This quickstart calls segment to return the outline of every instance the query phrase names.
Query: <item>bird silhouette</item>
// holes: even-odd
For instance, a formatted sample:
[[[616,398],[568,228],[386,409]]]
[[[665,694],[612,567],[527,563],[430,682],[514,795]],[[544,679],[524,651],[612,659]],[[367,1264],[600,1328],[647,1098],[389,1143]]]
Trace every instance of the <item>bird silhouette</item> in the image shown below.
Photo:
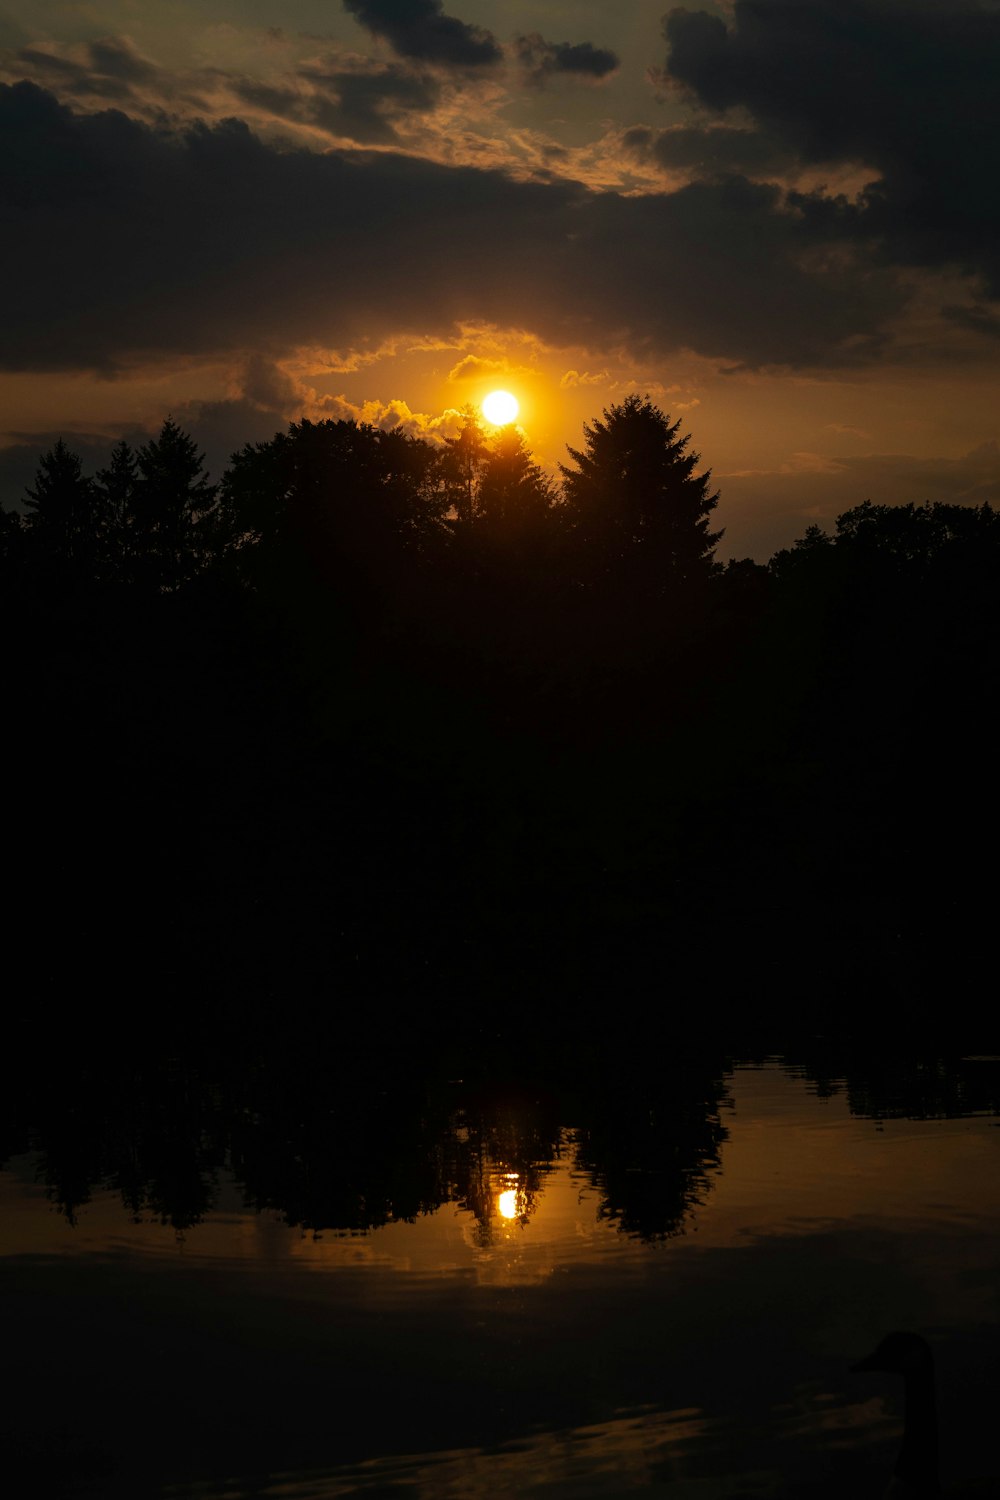
[[[952,1500],[1000,1500],[1000,1477],[963,1480],[943,1490],[940,1484],[934,1358],[929,1343],[912,1332],[894,1332],[885,1336],[873,1352],[850,1367],[853,1372],[885,1371],[903,1376],[904,1382],[904,1429],[902,1442],[892,1478],[885,1492],[885,1500],[930,1500],[934,1497]]]

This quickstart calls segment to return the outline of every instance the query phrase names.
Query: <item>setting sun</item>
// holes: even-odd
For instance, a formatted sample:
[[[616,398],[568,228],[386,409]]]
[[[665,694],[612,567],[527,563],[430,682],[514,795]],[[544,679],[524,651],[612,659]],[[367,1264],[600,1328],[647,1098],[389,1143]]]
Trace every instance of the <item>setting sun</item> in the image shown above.
[[[490,393],[482,402],[482,409],[485,417],[492,423],[499,426],[510,424],[516,420],[519,409],[519,404],[515,397],[506,391],[498,390]]]

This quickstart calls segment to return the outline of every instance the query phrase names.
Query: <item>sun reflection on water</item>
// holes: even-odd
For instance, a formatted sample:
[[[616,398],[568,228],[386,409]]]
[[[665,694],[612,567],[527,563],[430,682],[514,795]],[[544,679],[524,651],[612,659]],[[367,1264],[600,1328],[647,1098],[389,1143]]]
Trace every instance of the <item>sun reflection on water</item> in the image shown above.
[[[517,1191],[513,1187],[500,1193],[498,1199],[498,1211],[501,1217],[508,1220],[512,1220],[518,1217],[517,1198]]]
[[[499,1190],[496,1201],[496,1211],[500,1218],[509,1221],[521,1219],[523,1224],[527,1222],[528,1214],[527,1196],[519,1173],[509,1170],[498,1174],[503,1185]]]

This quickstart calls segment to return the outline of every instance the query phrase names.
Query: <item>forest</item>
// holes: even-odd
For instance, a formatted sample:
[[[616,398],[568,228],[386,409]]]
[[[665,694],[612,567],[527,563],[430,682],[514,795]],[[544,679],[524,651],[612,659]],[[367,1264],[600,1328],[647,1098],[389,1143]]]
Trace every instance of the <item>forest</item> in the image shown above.
[[[634,1017],[702,1025],[804,1013],[870,1022],[872,998],[889,1025],[934,1024],[959,997],[976,997],[990,972],[997,801],[992,752],[1000,598],[1000,516],[988,505],[857,503],[828,531],[815,526],[767,563],[716,560],[718,495],[688,436],[646,397],[630,396],[587,425],[555,484],[512,425],[487,434],[473,412],[445,445],[345,421],[301,422],[237,453],[214,484],[192,439],[169,418],[154,440],[116,445],[107,468],[90,477],[64,441],[43,455],[21,512],[0,511],[0,569],[8,711],[6,944],[10,969],[23,975],[21,1019],[28,1026],[49,997],[74,998],[81,1029],[94,1025],[86,992],[120,1025],[154,1014],[165,1035],[211,1013],[245,1023],[293,1004],[336,1017],[337,1027],[379,1027],[391,1001],[425,1039],[464,1020],[489,1038],[576,1031]]]

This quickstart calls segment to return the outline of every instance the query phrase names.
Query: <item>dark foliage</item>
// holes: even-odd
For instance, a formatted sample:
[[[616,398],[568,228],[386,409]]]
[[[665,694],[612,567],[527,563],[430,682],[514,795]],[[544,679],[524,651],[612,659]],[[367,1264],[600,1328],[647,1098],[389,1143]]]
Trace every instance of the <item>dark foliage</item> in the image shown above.
[[[708,520],[719,496],[709,493],[710,472],[698,473],[699,454],[688,451],[690,438],[679,436],[680,422],[672,423],[650,400],[632,394],[585,428],[586,447],[582,450],[569,449],[575,468],[562,467],[571,526],[578,535],[586,580],[609,576],[617,584],[637,571],[657,581],[662,590],[704,574],[711,566],[714,549],[723,534],[708,531]]]
[[[762,566],[714,563],[713,493],[677,423],[637,396],[590,424],[559,494],[511,427],[488,439],[470,412],[460,437],[443,447],[348,422],[301,423],[237,454],[216,488],[190,438],[172,422],[134,452],[123,442],[94,480],[62,442],[43,457],[24,518],[2,515],[0,558],[7,631],[7,699],[17,731],[17,767],[7,780],[11,950],[26,1015],[44,994],[98,987],[109,1008],[140,990],[168,1033],[181,1033],[210,996],[219,1015],[270,1017],[287,1002],[334,1007],[348,1031],[351,1009],[404,995],[424,1031],[445,1039],[469,996],[501,1008],[506,1035],[523,1023],[585,1035],[609,992],[629,996],[629,1023],[660,1033],[801,1012],[817,1025],[893,1025],[899,1006],[941,989],[974,995],[988,967],[989,892],[979,872],[996,839],[996,791],[985,753],[996,708],[1000,521],[990,507],[861,505]]]

